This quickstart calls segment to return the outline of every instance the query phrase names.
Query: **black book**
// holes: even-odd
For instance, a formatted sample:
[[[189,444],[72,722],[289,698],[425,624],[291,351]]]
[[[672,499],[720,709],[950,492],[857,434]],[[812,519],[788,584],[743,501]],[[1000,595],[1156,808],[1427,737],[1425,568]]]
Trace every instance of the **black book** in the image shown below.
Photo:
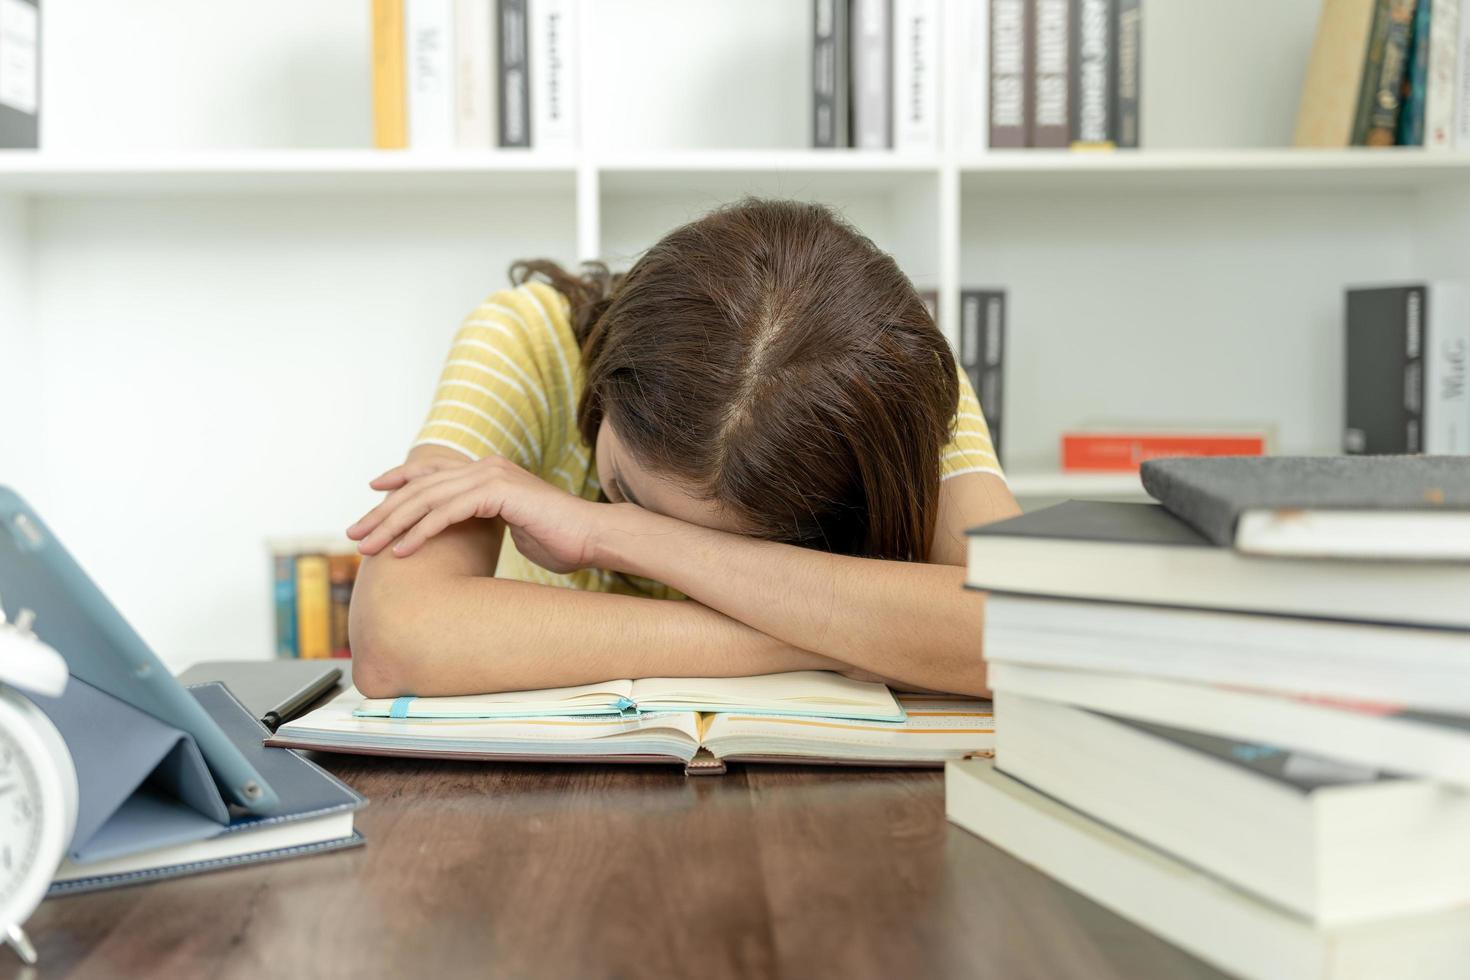
[[[529,70],[528,55],[529,36],[527,0],[498,0],[498,26],[497,68],[499,77],[499,146],[524,148],[531,146]]]
[[[1470,456],[1375,456],[1371,457],[1233,457],[1146,460],[1141,467],[1142,483],[1149,494],[1215,544],[1248,551],[1287,554],[1470,560]],[[1313,549],[1289,551],[1261,548],[1261,538],[1273,532],[1283,540],[1307,541],[1314,525],[1321,529]],[[1376,548],[1365,550],[1365,538],[1375,532],[1380,539]],[[1358,551],[1340,550],[1351,542]]]
[[[989,146],[993,148],[1024,148],[1031,142],[1030,98],[1027,91],[1033,75],[1028,66],[1031,46],[1028,35],[1032,26],[1031,5],[1027,0],[988,0],[990,7],[989,29],[990,63],[988,114]]]
[[[1032,77],[1028,85],[1028,95],[1031,99],[1032,145],[1039,148],[1066,148],[1070,140],[1070,120],[1069,105],[1071,54],[1070,34],[1071,24],[1070,0],[1031,0],[1032,7],[1031,54],[1028,64]]]
[[[1470,564],[1350,561],[1291,557],[1256,557],[1218,546],[1161,505],[1071,501],[969,531],[968,586],[988,591],[1202,609],[1228,610],[1365,622],[1470,628]]]
[[[848,0],[813,0],[813,146],[817,148],[846,148],[850,142],[850,37]]]
[[[40,13],[38,0],[9,0],[0,4],[0,148],[37,148],[39,144],[40,93]]]
[[[1346,298],[1346,422],[1343,451],[1356,454],[1417,453],[1423,449],[1423,331],[1425,288],[1421,285],[1348,290]]]
[[[997,460],[1002,461],[1002,425],[1004,406],[1004,349],[1006,341],[1006,293],[1000,290],[964,290],[961,295],[961,322],[960,351],[961,365],[975,391],[985,418]]]

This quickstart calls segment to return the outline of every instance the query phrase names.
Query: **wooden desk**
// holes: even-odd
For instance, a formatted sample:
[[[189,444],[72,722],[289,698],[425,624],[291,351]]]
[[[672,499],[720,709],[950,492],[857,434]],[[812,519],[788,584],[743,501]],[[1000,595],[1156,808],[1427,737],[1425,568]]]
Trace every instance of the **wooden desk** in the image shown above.
[[[1221,975],[944,821],[942,776],[937,773],[734,766],[728,776],[685,778],[677,769],[580,766],[503,766],[321,756],[320,760],[371,800],[358,816],[366,848],[46,902],[27,926],[41,953],[40,977],[460,977],[855,977],[1214,978]],[[0,976],[25,976],[7,952]]]

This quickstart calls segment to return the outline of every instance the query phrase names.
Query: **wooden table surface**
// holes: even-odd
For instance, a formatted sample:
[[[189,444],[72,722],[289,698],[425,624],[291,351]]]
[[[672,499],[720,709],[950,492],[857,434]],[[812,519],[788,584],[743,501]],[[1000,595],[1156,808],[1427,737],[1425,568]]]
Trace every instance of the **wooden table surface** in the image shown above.
[[[1215,978],[1221,975],[944,821],[941,773],[737,766],[723,777],[685,777],[679,769],[660,767],[496,765],[319,756],[319,760],[371,800],[357,820],[369,843],[363,848],[45,902],[27,926],[41,953],[40,977],[514,977],[854,977]],[[0,976],[27,976],[8,952]]]

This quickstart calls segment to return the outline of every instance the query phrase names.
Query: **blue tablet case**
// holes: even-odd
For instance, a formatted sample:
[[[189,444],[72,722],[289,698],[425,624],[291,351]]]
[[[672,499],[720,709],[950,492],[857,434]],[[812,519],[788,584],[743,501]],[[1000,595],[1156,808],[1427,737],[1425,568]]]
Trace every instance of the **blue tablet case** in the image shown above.
[[[325,771],[291,750],[265,747],[262,742],[270,733],[221,683],[198,684],[187,689],[280,796],[282,807],[271,816],[255,816],[225,802],[192,736],[73,676],[60,698],[33,697],[61,732],[75,763],[79,788],[78,819],[67,857],[79,864],[172,846],[362,807],[366,800]],[[128,881],[85,879],[56,884],[51,894],[69,893],[209,868],[167,866],[119,877]],[[363,842],[356,832],[350,838],[312,846],[311,850],[333,849]],[[232,864],[290,855],[261,852],[228,860]]]

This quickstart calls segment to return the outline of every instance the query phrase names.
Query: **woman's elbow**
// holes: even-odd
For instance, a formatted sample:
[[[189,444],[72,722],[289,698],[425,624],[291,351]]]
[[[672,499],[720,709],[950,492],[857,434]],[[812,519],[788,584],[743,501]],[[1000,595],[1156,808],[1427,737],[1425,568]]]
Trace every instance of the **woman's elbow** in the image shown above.
[[[354,687],[368,698],[387,698],[415,693],[412,689],[411,665],[415,659],[410,630],[405,629],[406,610],[402,609],[402,600],[373,581],[372,576],[363,576],[354,590],[349,613],[349,632],[352,650],[352,674]]]

